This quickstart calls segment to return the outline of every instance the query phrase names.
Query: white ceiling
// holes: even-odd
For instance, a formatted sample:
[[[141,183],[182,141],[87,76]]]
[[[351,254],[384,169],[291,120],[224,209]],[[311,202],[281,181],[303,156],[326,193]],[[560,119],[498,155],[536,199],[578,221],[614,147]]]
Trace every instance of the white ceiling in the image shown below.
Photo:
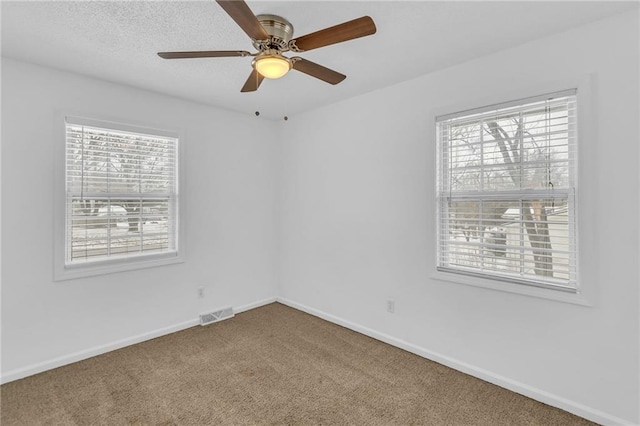
[[[280,80],[265,80],[256,93],[241,93],[240,89],[251,71],[251,57],[163,60],[155,54],[160,51],[205,50],[242,50],[255,51],[246,35],[213,0],[187,1],[2,1],[2,56],[9,57],[117,82],[250,114],[257,110],[266,118],[279,119],[425,74],[440,69],[638,7],[638,2],[590,1],[551,2],[423,1],[247,1],[254,14],[269,13],[283,16],[293,24],[296,37],[365,15],[372,16],[378,30],[375,35],[307,52],[301,56],[347,75],[347,79],[335,87],[294,70]]]

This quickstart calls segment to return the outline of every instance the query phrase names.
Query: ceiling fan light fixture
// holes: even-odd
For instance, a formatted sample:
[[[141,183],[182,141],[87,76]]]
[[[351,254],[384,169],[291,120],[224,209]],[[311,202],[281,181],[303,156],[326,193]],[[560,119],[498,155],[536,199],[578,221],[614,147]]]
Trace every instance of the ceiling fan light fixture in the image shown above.
[[[254,64],[255,69],[265,78],[274,79],[280,78],[287,74],[291,68],[291,63],[289,59],[279,55],[264,55],[266,56],[261,56],[255,59]]]

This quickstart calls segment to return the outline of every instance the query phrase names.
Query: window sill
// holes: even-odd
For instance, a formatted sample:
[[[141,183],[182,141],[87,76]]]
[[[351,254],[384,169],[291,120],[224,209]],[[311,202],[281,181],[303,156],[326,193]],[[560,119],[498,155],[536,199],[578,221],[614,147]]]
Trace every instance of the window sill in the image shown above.
[[[61,266],[55,270],[54,281],[61,281],[114,273],[155,267],[185,262],[183,258],[176,253],[169,253],[167,254],[143,256],[137,258],[131,259],[108,260],[67,266]]]
[[[540,298],[584,306],[592,307],[594,304],[590,297],[582,292],[570,293],[552,289],[541,288],[527,285],[486,279],[448,272],[437,271],[431,275],[431,278],[438,281],[442,281],[466,285],[528,296]]]

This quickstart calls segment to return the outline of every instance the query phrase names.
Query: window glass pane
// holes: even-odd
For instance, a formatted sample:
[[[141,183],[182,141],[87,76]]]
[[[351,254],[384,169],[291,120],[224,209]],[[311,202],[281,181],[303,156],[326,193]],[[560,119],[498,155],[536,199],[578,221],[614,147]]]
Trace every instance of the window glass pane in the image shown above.
[[[508,200],[475,200],[453,201],[449,203],[446,220],[449,230],[446,245],[449,265],[456,265],[521,276],[538,276],[568,280],[570,272],[570,235],[567,200],[562,198],[548,199]]]
[[[169,209],[170,199],[145,199],[139,200],[102,198],[98,199],[87,199],[73,198],[72,203],[71,256],[72,260],[94,258],[98,256],[111,256],[119,254],[131,254],[143,252],[157,252],[168,251],[172,248],[170,235],[173,231],[169,224]]]

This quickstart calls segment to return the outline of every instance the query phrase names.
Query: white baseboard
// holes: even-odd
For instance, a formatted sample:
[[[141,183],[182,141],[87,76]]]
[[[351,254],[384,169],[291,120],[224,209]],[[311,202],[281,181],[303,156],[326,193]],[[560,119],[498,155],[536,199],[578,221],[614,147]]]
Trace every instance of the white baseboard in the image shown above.
[[[112,351],[183,330],[194,326],[199,325],[199,319],[193,319],[177,324],[134,336],[123,339],[107,344],[98,346],[53,359],[35,364],[25,367],[9,371],[0,377],[0,385],[13,381],[86,359]],[[276,296],[259,301],[234,308],[234,313],[241,313],[276,301]]]
[[[256,302],[240,306],[236,308],[234,308],[234,314],[236,314],[251,310],[259,307],[267,305],[273,303],[277,301],[277,297],[271,297]]]
[[[293,301],[285,298],[277,297],[278,302],[357,332],[449,367],[533,399],[558,408],[603,425],[612,425],[629,426],[635,423],[567,399],[500,375],[447,356],[434,352],[388,335]]]
[[[3,384],[56,368],[86,359],[138,343],[186,329],[199,324],[197,318],[167,327],[123,339],[107,344],[98,346],[46,361],[38,363],[22,368],[10,371],[2,375],[0,382]]]

